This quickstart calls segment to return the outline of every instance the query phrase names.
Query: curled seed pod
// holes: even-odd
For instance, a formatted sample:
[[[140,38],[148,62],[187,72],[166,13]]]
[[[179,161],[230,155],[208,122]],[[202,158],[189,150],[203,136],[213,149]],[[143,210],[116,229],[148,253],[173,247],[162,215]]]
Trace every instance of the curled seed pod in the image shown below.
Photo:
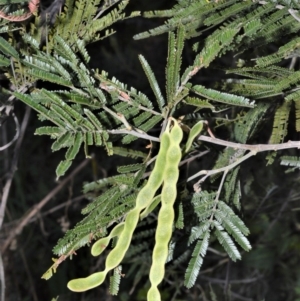
[[[119,236],[122,232],[124,228],[124,223],[119,223],[121,224],[118,224],[113,228],[108,236],[100,239],[94,243],[91,250],[91,254],[94,256],[98,256],[105,250],[109,243],[112,238]]]
[[[161,195],[161,207],[158,216],[158,221],[155,238],[155,245],[152,256],[152,263],[149,276],[151,284],[151,288],[148,292],[147,299],[149,301],[160,301],[161,299],[160,294],[157,288],[158,284],[162,281],[165,273],[165,265],[168,255],[168,245],[171,238],[174,218],[174,210],[173,206],[177,195],[177,183],[179,175],[179,171],[178,166],[180,162],[182,154],[181,153],[180,144],[183,134],[181,129],[176,120],[173,119],[174,125],[170,133],[170,145],[167,152],[166,158],[164,178],[164,183]]]
[[[138,222],[140,212],[139,208],[133,208],[127,215],[124,224],[124,228],[120,235],[116,245],[114,249],[109,253],[106,259],[105,266],[105,270],[102,272],[98,272],[91,275],[85,278],[80,278],[71,280],[68,284],[68,288],[73,291],[80,292],[88,290],[96,287],[102,284],[105,279],[108,272],[113,269],[120,264],[124,257],[130,245],[131,239],[135,228]]]
[[[68,282],[67,286],[71,291],[78,292],[82,292],[88,290],[86,289],[91,289],[96,287],[100,285],[105,279],[107,273],[108,272],[105,271],[101,272],[93,273],[93,274],[89,276],[84,278],[80,278],[74,279]]]

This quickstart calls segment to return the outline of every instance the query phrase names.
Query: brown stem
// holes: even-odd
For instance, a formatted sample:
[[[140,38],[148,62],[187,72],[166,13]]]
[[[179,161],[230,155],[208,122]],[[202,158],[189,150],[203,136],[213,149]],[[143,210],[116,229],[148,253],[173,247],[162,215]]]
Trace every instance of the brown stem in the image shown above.
[[[78,173],[86,166],[89,161],[89,159],[85,159],[80,165],[75,168],[71,174],[67,177],[58,185],[51,191],[35,206],[31,210],[15,228],[11,231],[9,236],[8,237],[5,241],[2,247],[2,254],[3,254],[12,241],[17,235],[21,233],[24,227],[28,224],[32,217],[38,213],[42,208],[44,206],[61,190],[63,186],[64,186]]]

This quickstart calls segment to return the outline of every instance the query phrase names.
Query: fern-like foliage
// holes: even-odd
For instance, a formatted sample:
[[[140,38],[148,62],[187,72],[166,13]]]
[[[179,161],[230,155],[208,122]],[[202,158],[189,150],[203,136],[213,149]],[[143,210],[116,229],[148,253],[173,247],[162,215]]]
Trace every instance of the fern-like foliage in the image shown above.
[[[189,244],[196,242],[188,267],[185,274],[185,285],[189,288],[193,286],[196,280],[198,275],[208,248],[211,232],[215,235],[219,242],[223,247],[230,258],[234,261],[242,258],[234,242],[238,243],[244,250],[248,251],[252,248],[246,236],[250,233],[248,229],[243,222],[225,202],[218,200],[217,195],[203,190],[202,192],[193,194],[192,204],[193,202],[194,209],[199,221],[198,225],[193,227],[189,239]]]
[[[51,147],[53,151],[67,147],[66,160],[61,162],[57,169],[57,177],[63,175],[71,165],[82,144],[88,157],[88,146],[95,145],[105,147],[109,155],[113,154],[113,147],[108,138],[113,129],[125,129],[129,134],[133,127],[146,132],[159,122],[162,118],[161,114],[153,110],[153,105],[145,95],[133,89],[127,92],[126,87],[114,79],[110,80],[104,72],[96,73],[81,61],[78,56],[61,37],[55,35],[56,47],[52,57],[35,48],[34,56],[26,56],[19,61],[25,66],[27,74],[37,79],[60,85],[63,89],[55,91],[48,91],[44,89],[33,91],[29,96],[15,91],[15,96],[36,110],[40,115],[41,120],[49,120],[54,123],[56,127],[44,127],[37,130],[36,134],[45,134],[56,140]],[[127,135],[123,139],[123,143],[128,143],[134,140],[134,136]],[[86,50],[82,47],[87,61],[89,60]],[[26,36],[26,41],[33,45],[33,41]],[[7,47],[6,53],[13,53],[11,49]]]
[[[181,26],[187,39],[197,36],[209,28],[218,27],[205,41],[203,45],[199,43],[195,44],[195,49],[200,51],[195,61],[193,72],[209,65],[215,57],[233,49],[241,54],[250,48],[263,47],[283,35],[292,35],[300,29],[300,23],[297,17],[299,10],[299,5],[297,1],[211,1],[200,0],[192,1],[181,1],[169,11],[157,11],[144,13],[145,17],[159,17],[164,16],[168,18],[165,25],[134,36],[139,39],[175,30]],[[271,135],[271,143],[279,143],[283,141],[286,135],[291,105],[290,101],[298,101],[295,92],[299,83],[299,71],[293,71],[292,69],[279,67],[277,63],[299,56],[299,37],[287,40],[275,53],[255,59],[255,66],[248,66],[228,71],[252,79],[236,79],[228,80],[227,91],[229,86],[231,91],[241,97],[250,97],[256,99],[268,98],[276,96],[285,98],[284,103],[277,108],[274,118],[273,131]],[[205,98],[214,96],[216,100],[222,101],[227,98],[219,91],[213,92],[199,86],[194,88],[195,92]],[[193,99],[188,99],[190,104],[206,107],[205,103],[200,102]],[[227,96],[233,101],[238,98]],[[300,128],[297,121],[296,130]],[[300,115],[297,108],[296,116]],[[210,94],[204,93],[205,90]]]
[[[128,18],[134,17],[139,15],[139,12],[133,13],[129,16],[125,15],[124,10],[130,1],[111,0],[94,0],[90,1],[78,0],[66,0],[64,8],[61,14],[57,17],[55,26],[45,32],[46,29],[37,30],[34,28],[31,33],[36,39],[45,39],[44,35],[47,34],[47,51],[51,51],[55,46],[54,36],[59,36],[63,39],[68,41],[73,50],[82,52],[82,46],[105,38],[113,34],[114,30],[110,27],[116,22]]]

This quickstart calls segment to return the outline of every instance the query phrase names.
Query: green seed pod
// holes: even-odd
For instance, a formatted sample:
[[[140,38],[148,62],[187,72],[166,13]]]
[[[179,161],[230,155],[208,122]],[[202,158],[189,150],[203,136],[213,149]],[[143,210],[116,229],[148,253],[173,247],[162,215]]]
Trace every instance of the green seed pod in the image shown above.
[[[155,165],[146,185],[143,187],[137,197],[136,203],[136,207],[138,207],[142,210],[147,207],[152,200],[156,192],[161,185],[163,181],[164,168],[163,167],[165,163],[166,158],[166,154],[170,144],[170,140],[169,133],[164,132],[161,137],[161,143],[159,152],[156,160]]]
[[[151,284],[151,288],[148,292],[147,299],[149,301],[160,301],[161,299],[159,291],[157,287],[164,277],[165,271],[165,265],[168,255],[168,245],[171,238],[174,218],[174,204],[177,194],[177,183],[179,175],[179,171],[178,166],[180,162],[182,154],[181,153],[180,144],[183,134],[181,129],[176,120],[173,119],[174,125],[170,133],[170,145],[167,151],[164,176],[164,183],[161,195],[161,206],[158,217],[158,221],[155,238],[156,241],[152,256],[152,263],[149,276]]]
[[[188,152],[192,145],[192,143],[197,136],[199,135],[203,128],[203,121],[201,120],[193,126],[189,133],[188,139],[186,143],[186,145],[184,151],[185,155]]]

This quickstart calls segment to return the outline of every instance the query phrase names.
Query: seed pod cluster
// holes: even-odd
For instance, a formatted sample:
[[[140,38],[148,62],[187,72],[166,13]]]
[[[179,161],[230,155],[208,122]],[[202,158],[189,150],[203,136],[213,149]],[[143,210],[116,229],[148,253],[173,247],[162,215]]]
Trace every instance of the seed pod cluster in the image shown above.
[[[165,271],[165,264],[168,253],[168,246],[172,233],[172,229],[174,218],[174,211],[173,207],[177,193],[177,184],[179,173],[178,165],[181,159],[181,155],[180,143],[182,139],[182,130],[175,119],[170,118],[165,131],[161,137],[160,149],[156,160],[155,165],[146,185],[140,191],[137,197],[135,207],[128,213],[124,222],[114,227],[109,236],[102,238],[95,243],[92,248],[92,255],[97,256],[105,249],[112,237],[118,237],[116,245],[107,256],[104,270],[93,274],[85,278],[81,278],[72,280],[68,283],[68,288],[73,291],[80,292],[91,289],[103,283],[108,272],[117,267],[123,259],[130,245],[134,231],[142,214],[142,218],[149,209],[153,201],[158,199],[154,197],[159,187],[163,184],[162,192],[160,197],[161,201],[161,206],[158,217],[158,222],[155,239],[156,240],[152,258],[152,265],[150,271],[150,277],[151,287],[148,293],[148,301],[160,301],[160,294],[157,286],[163,279]],[[173,123],[173,128],[171,129],[171,123]]]

